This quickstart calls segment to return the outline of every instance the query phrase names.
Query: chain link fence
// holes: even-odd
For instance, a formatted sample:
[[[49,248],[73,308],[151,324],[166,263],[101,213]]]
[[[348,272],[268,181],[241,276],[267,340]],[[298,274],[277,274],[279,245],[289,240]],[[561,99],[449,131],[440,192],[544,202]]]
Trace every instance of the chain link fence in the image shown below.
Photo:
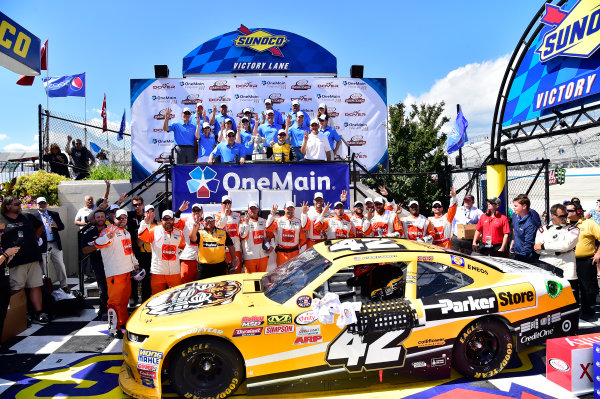
[[[64,153],[70,135],[73,140],[80,139],[85,147],[90,150],[98,161],[98,153],[104,154],[109,165],[120,166],[131,173],[131,134],[129,125],[125,127],[122,140],[118,140],[120,123],[108,122],[108,129],[103,132],[102,122],[101,118],[96,117],[86,121],[83,117],[68,115],[43,109],[40,105],[39,109],[40,125],[40,153],[46,153],[52,144],[57,144]],[[46,162],[44,168],[49,171],[51,166]]]

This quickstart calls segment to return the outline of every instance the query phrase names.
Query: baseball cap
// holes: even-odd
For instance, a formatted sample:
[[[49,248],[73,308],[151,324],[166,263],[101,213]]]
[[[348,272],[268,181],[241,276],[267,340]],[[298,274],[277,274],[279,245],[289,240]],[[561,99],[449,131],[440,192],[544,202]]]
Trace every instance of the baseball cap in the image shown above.
[[[215,217],[214,219],[214,214],[211,212],[206,212],[203,217],[204,221],[208,221],[209,219],[214,221]]]
[[[226,201],[231,201],[232,203],[232,200],[230,196],[229,195],[226,195],[222,196],[221,204],[222,203]]]
[[[116,218],[117,216],[117,218],[121,216],[127,216],[127,211],[123,209],[119,209],[119,211],[118,209],[115,215]]]
[[[250,108],[244,108],[242,112],[242,113],[246,114],[244,113],[251,113],[251,112]]]
[[[285,208],[291,207],[295,207],[295,206],[294,202],[290,201],[286,201],[285,204]]]
[[[467,200],[474,201],[474,196],[470,194],[466,195],[465,194],[464,200]]]
[[[220,104],[220,107],[224,107],[222,106],[227,107],[228,107],[227,103],[223,102]]]
[[[254,207],[258,208],[259,206],[257,202],[255,201],[250,201],[248,204],[248,209],[252,208],[250,207]]]
[[[359,206],[363,206],[364,205],[362,201],[358,200],[359,201],[355,201],[354,206],[355,207],[361,205]]]
[[[321,198],[321,199],[325,198],[323,196],[323,193],[321,192],[316,192],[313,197],[313,199]]]
[[[313,124],[317,124],[318,126],[319,122],[318,119],[314,118],[310,121],[311,126]]]
[[[274,111],[272,110],[268,110],[267,109],[266,114],[274,114]]]
[[[227,131],[226,134],[228,137],[230,134],[234,134],[235,136],[236,132],[235,131],[230,129],[230,130]]]
[[[174,215],[173,216],[173,211],[169,210],[164,210],[162,214],[162,217],[163,219],[167,216],[171,217],[172,219]]]
[[[341,205],[343,208],[343,203],[340,201],[336,201],[338,202],[335,202],[333,207],[335,208],[339,205]]]
[[[305,114],[301,111],[298,111],[296,114],[296,116],[297,118],[305,116],[303,115]]]
[[[154,206],[149,204],[150,205],[146,205],[144,209],[145,212],[148,212],[149,210],[153,210],[155,209]]]
[[[107,209],[110,211],[118,210],[121,207],[117,206],[119,205],[113,204]]]
[[[196,203],[194,203],[191,208],[191,209],[198,208],[201,210],[203,209],[202,204]]]
[[[293,100],[291,103],[291,105],[299,105],[299,101],[297,100]]]
[[[327,115],[323,114],[319,116],[319,120],[322,121],[326,121],[327,119]]]
[[[210,124],[208,122],[204,122],[202,126],[203,130],[205,128],[210,128]]]
[[[197,99],[196,108],[203,106],[202,101],[200,98],[198,101]]]
[[[241,121],[249,121],[249,118],[245,116],[244,115],[241,119]]]
[[[411,207],[413,205],[419,206],[419,205],[418,201],[414,200],[411,200],[408,205],[408,207]]]
[[[492,204],[499,205],[500,205],[501,202],[499,198],[495,197],[491,197],[493,198],[488,198],[486,201]]]
[[[370,197],[366,197],[368,198],[365,198],[364,202],[365,204],[369,202],[373,202],[373,199]]]
[[[189,113],[191,114],[190,108],[186,107],[184,109],[183,107],[182,113]]]
[[[44,197],[39,197],[36,199],[36,203],[38,204],[42,202],[47,202],[46,198]]]
[[[436,201],[438,200],[434,201],[432,204],[432,207],[436,205],[438,205],[442,206],[442,205],[441,201]]]
[[[318,107],[319,108],[327,109],[325,108],[327,108],[325,104],[326,103],[320,103]]]
[[[284,129],[280,129],[277,134],[277,135],[284,134],[284,135],[286,134]]]
[[[374,198],[373,202],[375,203],[379,203],[384,204],[385,202],[383,198],[384,197],[379,196],[379,197]]]
[[[225,119],[224,123],[226,124],[229,123],[233,125],[233,120],[229,118]]]
[[[272,102],[272,100],[268,98],[264,100],[264,103],[267,104],[267,103],[271,104]]]

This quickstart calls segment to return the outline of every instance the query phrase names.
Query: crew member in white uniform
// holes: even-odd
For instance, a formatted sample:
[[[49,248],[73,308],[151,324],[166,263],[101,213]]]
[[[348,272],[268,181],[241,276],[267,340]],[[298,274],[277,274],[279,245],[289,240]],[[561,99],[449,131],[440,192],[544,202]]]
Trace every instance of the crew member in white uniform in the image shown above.
[[[240,214],[231,210],[232,206],[232,198],[228,195],[222,196],[222,211],[218,213],[215,213],[215,226],[226,231],[233,242],[238,265],[234,273],[240,273],[242,265],[241,246],[239,231],[241,219]],[[229,263],[232,261],[230,253],[226,251],[226,257],[225,261]]]
[[[269,241],[266,229],[266,220],[259,216],[259,210],[258,203],[254,201],[250,201],[248,205],[248,211],[240,225],[239,236],[242,247],[242,254],[245,273],[265,272],[267,269],[269,254],[274,250]]]

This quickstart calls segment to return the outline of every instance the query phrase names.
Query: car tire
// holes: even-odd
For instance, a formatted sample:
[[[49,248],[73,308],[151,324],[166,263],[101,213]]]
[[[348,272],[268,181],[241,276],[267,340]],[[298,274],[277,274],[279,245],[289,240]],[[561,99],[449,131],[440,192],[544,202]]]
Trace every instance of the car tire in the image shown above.
[[[477,378],[481,379],[485,378],[489,378],[500,373],[506,366],[510,360],[514,349],[513,341],[510,332],[504,323],[496,319],[490,318],[485,318],[474,321],[465,327],[458,336],[453,347],[453,366],[458,372],[467,377]]]
[[[172,386],[181,397],[189,398],[198,397],[215,397],[224,398],[235,392],[245,377],[243,359],[237,350],[228,343],[208,337],[199,337],[181,342],[172,353],[168,370]]]

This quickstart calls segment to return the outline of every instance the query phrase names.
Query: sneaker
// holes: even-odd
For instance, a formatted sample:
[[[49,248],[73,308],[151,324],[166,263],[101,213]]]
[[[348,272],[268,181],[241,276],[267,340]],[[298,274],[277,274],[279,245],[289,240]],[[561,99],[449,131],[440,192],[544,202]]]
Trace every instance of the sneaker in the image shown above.
[[[32,322],[36,324],[46,325],[50,323],[46,314],[42,312],[37,312],[32,318]]]
[[[61,288],[63,292],[65,292],[67,294],[71,293],[71,290],[69,286],[65,286]]]
[[[124,333],[120,330],[118,330],[110,334],[111,336],[112,337],[118,339],[123,339],[124,337]]]
[[[16,354],[17,352],[16,350],[10,349],[4,346],[3,346],[1,347],[0,348],[0,355],[7,355]]]

